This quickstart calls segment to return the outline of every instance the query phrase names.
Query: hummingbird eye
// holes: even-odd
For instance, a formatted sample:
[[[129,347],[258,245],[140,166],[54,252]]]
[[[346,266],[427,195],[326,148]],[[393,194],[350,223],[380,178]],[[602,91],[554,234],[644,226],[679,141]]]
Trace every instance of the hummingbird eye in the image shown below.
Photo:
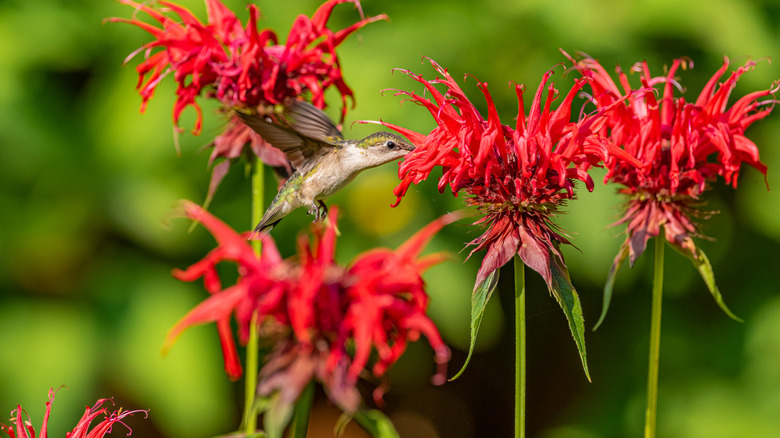
[[[387,148],[391,150],[396,148],[396,146],[395,142],[391,141],[388,141],[386,144]]]

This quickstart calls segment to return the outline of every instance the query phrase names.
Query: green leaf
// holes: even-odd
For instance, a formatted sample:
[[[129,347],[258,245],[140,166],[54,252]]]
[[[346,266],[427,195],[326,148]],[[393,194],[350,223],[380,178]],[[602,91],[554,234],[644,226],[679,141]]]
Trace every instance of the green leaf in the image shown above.
[[[296,402],[294,407],[290,433],[288,436],[292,438],[306,438],[307,434],[312,405],[314,397],[314,381],[312,380],[303,391]]]
[[[341,435],[351,418],[354,418],[356,422],[374,438],[400,438],[399,434],[396,430],[391,421],[385,414],[378,410],[360,410],[355,413],[353,417],[342,416],[337,424],[336,428],[337,436]]]
[[[587,364],[586,351],[584,335],[585,330],[583,313],[579,297],[570,280],[570,276],[566,267],[554,254],[550,256],[551,263],[550,265],[552,276],[552,292],[564,312],[579,352],[585,374],[589,381],[591,381]]]
[[[498,283],[499,275],[498,269],[490,273],[482,283],[477,286],[473,292],[471,300],[471,327],[469,351],[466,359],[461,369],[449,380],[452,381],[458,378],[465,370],[472,356],[476,342],[477,337],[486,306]]]
[[[613,264],[608,274],[607,280],[604,287],[603,295],[602,312],[597,322],[593,328],[594,332],[601,325],[605,318],[610,304],[617,272],[619,268],[622,264],[629,252],[629,248],[628,241],[625,241],[621,246],[618,254],[613,262]]]
[[[235,431],[230,433],[213,437],[214,438],[267,438],[264,432],[260,431],[253,433],[250,435],[246,435],[244,431]]]
[[[714,273],[712,266],[706,255],[698,246],[696,249],[696,256],[695,258],[689,255],[687,255],[697,269],[719,307],[730,317],[736,321],[740,322],[744,322],[744,320],[735,315],[726,305],[718,288],[715,282]]]
[[[266,398],[266,408],[263,417],[263,424],[265,432],[268,438],[281,438],[284,431],[290,421],[293,410],[293,404],[288,402],[283,402],[281,392],[277,391]]]

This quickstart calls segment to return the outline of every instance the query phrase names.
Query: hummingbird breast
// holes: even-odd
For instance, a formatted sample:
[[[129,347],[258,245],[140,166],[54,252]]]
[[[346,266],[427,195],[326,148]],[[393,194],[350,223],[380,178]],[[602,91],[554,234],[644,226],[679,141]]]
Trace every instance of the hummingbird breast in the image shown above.
[[[313,167],[304,175],[301,190],[301,196],[307,199],[314,200],[323,200],[341,189],[355,178],[356,176],[365,166],[362,166],[361,160],[349,146],[340,145],[332,152],[322,157],[317,164]]]
[[[312,170],[308,172],[301,187],[302,197],[306,199],[317,200],[324,199],[337,192],[353,180],[357,173],[338,165],[329,165],[326,163],[321,163]]]

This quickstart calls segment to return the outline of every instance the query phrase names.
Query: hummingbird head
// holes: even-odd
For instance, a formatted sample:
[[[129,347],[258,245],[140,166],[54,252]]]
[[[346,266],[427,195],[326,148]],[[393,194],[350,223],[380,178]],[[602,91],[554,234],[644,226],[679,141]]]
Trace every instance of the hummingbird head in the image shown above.
[[[348,140],[339,142],[339,153],[333,154],[334,158],[344,167],[357,172],[393,161],[400,159],[415,148],[409,141],[396,134],[388,132],[377,132],[366,137],[361,140]]]
[[[359,141],[356,147],[364,152],[366,158],[370,158],[373,166],[382,164],[399,159],[411,151],[415,149],[414,145],[404,138],[397,134],[388,132],[376,132]]]
[[[376,166],[400,159],[408,153],[415,149],[415,146],[409,141],[397,134],[388,132],[376,132],[359,141],[357,145],[357,149],[362,151],[364,163],[367,167],[372,167]]]

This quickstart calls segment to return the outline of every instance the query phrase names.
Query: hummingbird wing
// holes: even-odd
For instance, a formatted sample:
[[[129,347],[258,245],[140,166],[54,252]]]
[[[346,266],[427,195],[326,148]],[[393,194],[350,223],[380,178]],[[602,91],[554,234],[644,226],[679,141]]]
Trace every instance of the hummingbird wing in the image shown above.
[[[301,100],[297,100],[285,106],[284,113],[290,124],[291,128],[286,127],[272,123],[259,116],[243,113],[234,109],[238,117],[265,140],[273,146],[281,150],[285,153],[295,169],[305,173],[317,157],[326,152],[322,149],[334,147],[336,143],[344,139],[342,134],[325,113],[310,103]]]
[[[326,114],[322,110],[307,102],[302,100],[297,100],[285,106],[284,113],[294,130],[308,137],[320,140],[326,143],[331,144],[344,139],[343,135]]]
[[[235,114],[249,127],[263,138],[268,143],[284,152],[294,168],[298,170],[303,171],[313,161],[312,157],[318,156],[324,146],[330,146],[296,131],[296,130],[272,123],[257,115],[247,114],[234,109]]]

